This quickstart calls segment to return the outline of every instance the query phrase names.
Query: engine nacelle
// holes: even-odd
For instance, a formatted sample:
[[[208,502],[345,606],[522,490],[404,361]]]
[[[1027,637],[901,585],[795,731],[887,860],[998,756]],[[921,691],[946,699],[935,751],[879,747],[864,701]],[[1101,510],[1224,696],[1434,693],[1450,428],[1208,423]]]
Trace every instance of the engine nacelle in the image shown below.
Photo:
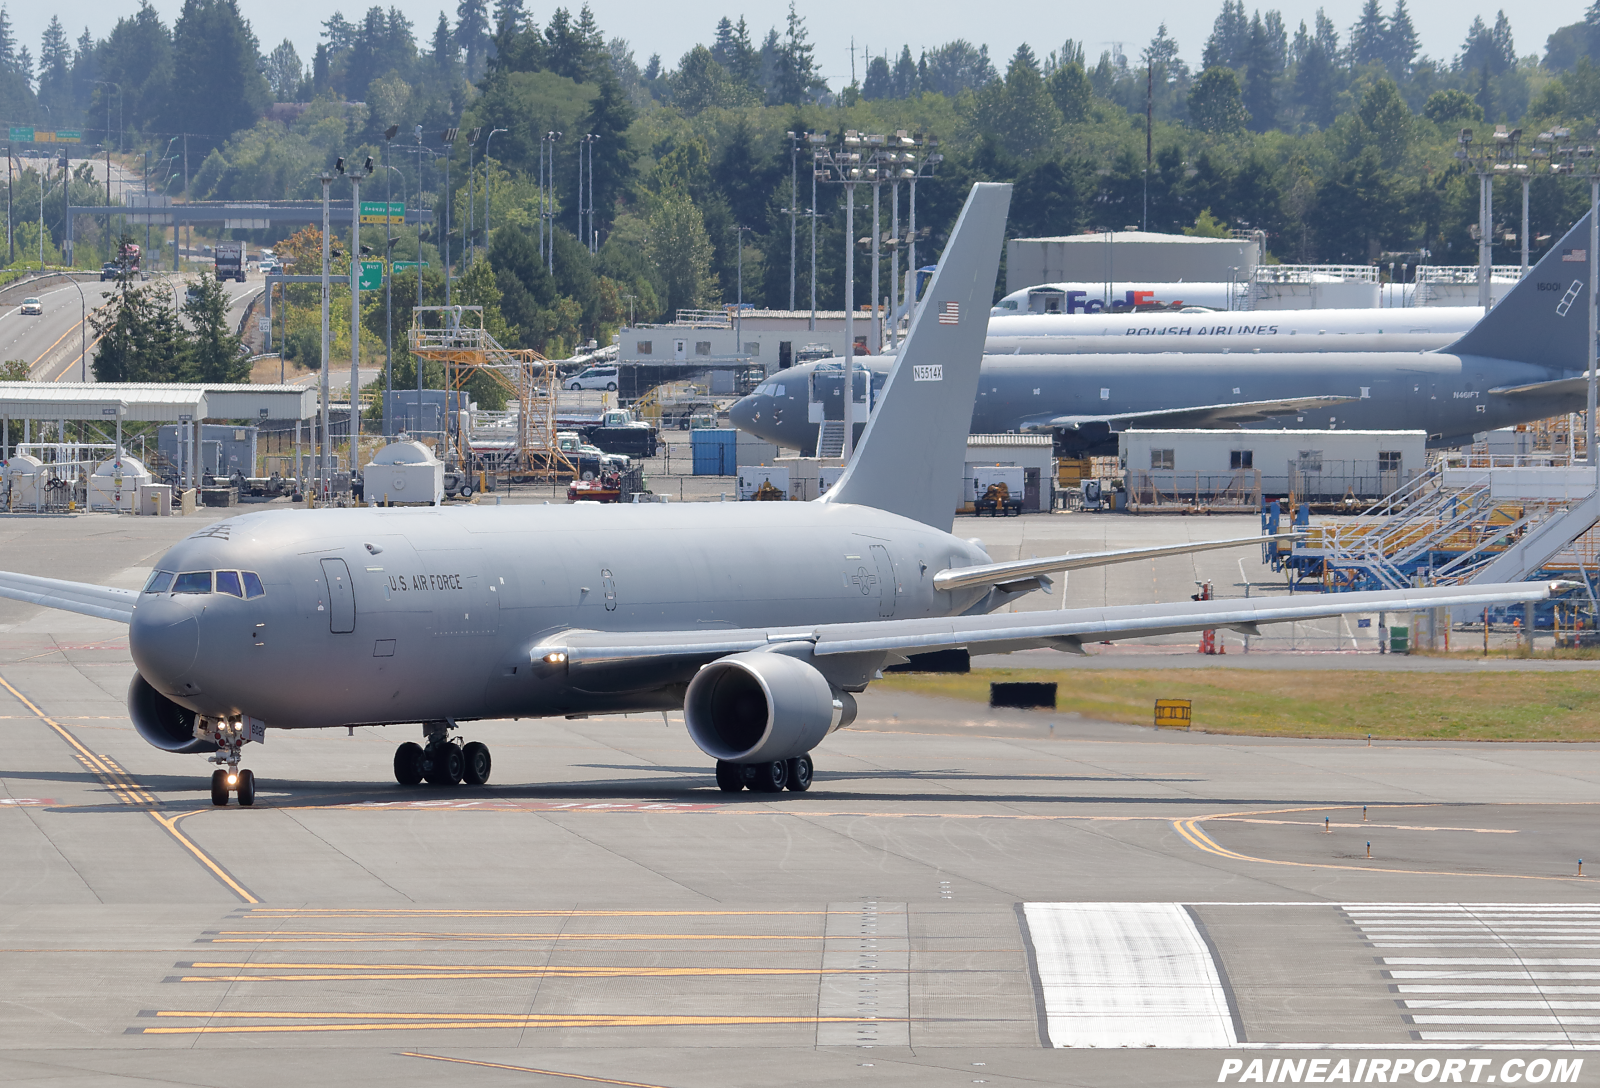
[[[136,672],[130,686],[127,700],[130,717],[139,735],[152,745],[166,751],[183,754],[213,752],[218,749],[214,742],[197,739],[193,732],[197,717],[195,713],[165,697]]]
[[[701,750],[715,759],[745,764],[797,757],[811,750],[829,733],[855,720],[856,702],[850,694],[833,688],[818,670],[806,662],[778,653],[756,651],[733,654],[705,666],[688,685],[683,708],[689,735]]]

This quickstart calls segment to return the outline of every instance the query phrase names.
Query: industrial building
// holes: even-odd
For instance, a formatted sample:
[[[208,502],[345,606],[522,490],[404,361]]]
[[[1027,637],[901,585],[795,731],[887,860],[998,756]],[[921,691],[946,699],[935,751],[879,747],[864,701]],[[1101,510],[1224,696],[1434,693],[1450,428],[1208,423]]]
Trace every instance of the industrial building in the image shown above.
[[[1248,282],[1263,259],[1263,240],[1257,237],[1216,239],[1131,230],[1052,237],[1010,239],[1006,251],[1007,294],[1033,286],[1062,282],[1114,283],[1131,282],[1169,283],[1182,282]]]

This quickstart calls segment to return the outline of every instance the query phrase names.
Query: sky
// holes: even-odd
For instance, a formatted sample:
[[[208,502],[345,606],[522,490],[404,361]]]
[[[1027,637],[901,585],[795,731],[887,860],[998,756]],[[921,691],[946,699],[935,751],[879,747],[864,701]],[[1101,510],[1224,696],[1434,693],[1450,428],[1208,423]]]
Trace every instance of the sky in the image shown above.
[[[798,0],[825,77],[836,91],[850,82],[853,37],[858,78],[864,76],[863,50],[898,54],[901,44],[910,44],[913,53],[960,37],[988,47],[998,69],[1024,40],[1042,57],[1069,38],[1082,42],[1091,65],[1113,41],[1121,41],[1132,62],[1163,20],[1180,45],[1182,58],[1194,68],[1222,0],[1177,3],[1172,0],[1147,0],[1135,21],[1120,3],[1048,6],[1012,0],[997,10],[972,0],[925,0],[913,9],[899,3],[862,6],[849,0]],[[663,6],[658,0],[590,0],[606,36],[628,38],[641,67],[653,52],[670,68],[692,45],[710,41],[718,18],[745,16],[756,38],[785,21],[788,0],[712,4],[695,0]],[[238,0],[266,51],[287,37],[308,65],[328,11],[340,10],[354,22],[375,0]],[[120,16],[135,12],[138,0],[55,0],[50,4],[6,4],[16,35],[37,56],[40,38],[52,12],[59,15],[74,41],[87,25],[97,38],[105,36]],[[1412,0],[1408,3],[1424,54],[1447,61],[1457,53],[1475,14],[1491,25],[1502,3],[1474,0]],[[1508,5],[1518,54],[1543,54],[1546,37],[1557,28],[1580,20],[1588,0],[1541,0],[1537,3]],[[1364,0],[1292,1],[1260,5],[1281,10],[1291,33],[1302,20],[1312,26],[1318,6],[1325,9],[1344,39]],[[454,21],[455,0],[384,0],[383,7],[397,7],[413,20],[420,40],[427,40],[443,7]],[[169,26],[181,10],[183,0],[150,0]],[[556,5],[531,1],[527,6],[541,22]],[[584,0],[562,0],[574,11]],[[1382,0],[1386,13],[1393,0]]]

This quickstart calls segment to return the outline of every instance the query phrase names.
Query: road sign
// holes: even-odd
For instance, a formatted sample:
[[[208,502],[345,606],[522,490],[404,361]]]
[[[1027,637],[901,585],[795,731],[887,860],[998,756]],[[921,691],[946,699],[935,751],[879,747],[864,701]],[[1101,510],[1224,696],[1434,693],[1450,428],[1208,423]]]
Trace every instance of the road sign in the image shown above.
[[[379,225],[389,224],[394,225],[404,225],[405,217],[405,206],[403,202],[371,202],[363,201],[360,205],[360,221],[362,225],[374,224]]]
[[[260,316],[257,320],[257,328],[260,333],[267,334],[271,332],[271,319],[265,316]]]
[[[361,290],[375,290],[381,288],[383,281],[383,262],[379,260],[363,260],[360,264],[359,286]]]
[[[34,128],[30,126],[11,126],[9,130],[9,137],[12,142],[32,142],[34,139]]]
[[[1191,701],[1179,699],[1159,699],[1155,701],[1154,726],[1158,728],[1168,728],[1189,729],[1191,725]]]
[[[393,261],[392,266],[395,273],[418,267],[418,262],[412,261]],[[423,262],[421,267],[429,267],[428,262]]]
[[[81,131],[71,130],[58,130],[55,134],[56,142],[81,142]]]

